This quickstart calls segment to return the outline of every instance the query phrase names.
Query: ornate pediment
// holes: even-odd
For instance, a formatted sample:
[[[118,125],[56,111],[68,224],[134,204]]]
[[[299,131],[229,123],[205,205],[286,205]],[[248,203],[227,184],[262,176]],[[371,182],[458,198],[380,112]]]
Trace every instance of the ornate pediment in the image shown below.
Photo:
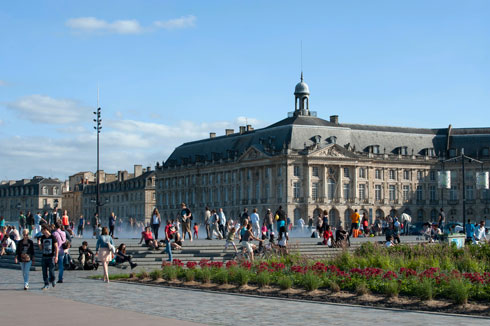
[[[336,144],[334,144],[321,148],[311,153],[310,152],[308,156],[313,157],[321,157],[336,158],[357,159],[358,157],[356,154]]]
[[[243,153],[239,159],[239,161],[244,161],[255,160],[267,157],[267,155],[263,152],[258,149],[254,146],[251,146]]]

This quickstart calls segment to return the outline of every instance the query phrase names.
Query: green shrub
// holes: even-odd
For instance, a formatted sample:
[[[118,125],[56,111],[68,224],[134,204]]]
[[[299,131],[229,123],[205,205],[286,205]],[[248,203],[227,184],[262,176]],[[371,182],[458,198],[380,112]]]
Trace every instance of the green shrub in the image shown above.
[[[341,289],[338,283],[333,281],[329,283],[329,289],[333,292],[335,293],[340,292]]]
[[[199,272],[196,273],[196,277],[200,282],[205,283],[209,283],[211,279],[212,272],[210,268],[203,268],[197,271]]]
[[[470,285],[464,280],[456,279],[452,279],[448,284],[447,288],[445,292],[445,297],[448,299],[452,299],[457,304],[466,304],[468,300],[470,291]]]
[[[229,272],[225,269],[219,269],[213,274],[211,278],[214,283],[221,284],[227,284],[228,282],[229,276]]]
[[[262,272],[258,274],[256,278],[256,281],[259,286],[260,287],[264,287],[269,285],[271,280],[270,274],[267,272]]]
[[[434,294],[434,287],[432,281],[428,279],[423,280],[415,283],[414,285],[413,294],[421,300],[430,300],[433,298]]]
[[[280,276],[277,283],[279,287],[283,290],[286,290],[291,288],[293,283],[292,279],[290,277],[286,276]]]
[[[243,268],[238,268],[236,271],[235,276],[234,274],[233,282],[238,285],[241,286],[247,285],[250,279],[250,272],[247,270]]]
[[[173,266],[164,266],[162,269],[162,275],[165,280],[170,281],[177,279],[177,271],[175,267]]]
[[[309,273],[304,274],[302,282],[303,287],[308,291],[312,291],[318,289],[321,283],[321,280],[319,276],[311,272],[307,272]]]
[[[185,280],[188,282],[194,281],[195,279],[195,270],[193,269],[186,269],[185,272]]]
[[[142,271],[136,274],[136,275],[140,280],[143,279],[148,278],[150,277],[149,273],[145,270],[140,270]]]
[[[154,281],[159,279],[162,278],[163,272],[161,269],[156,269],[158,270],[152,270],[154,271],[150,272],[149,276],[150,276],[153,281],[154,279]]]
[[[367,284],[365,282],[361,282],[357,284],[356,290],[356,294],[359,295],[364,295],[370,292],[369,291]]]
[[[400,291],[400,287],[398,282],[396,281],[391,281],[383,284],[383,293],[388,297],[397,297]]]

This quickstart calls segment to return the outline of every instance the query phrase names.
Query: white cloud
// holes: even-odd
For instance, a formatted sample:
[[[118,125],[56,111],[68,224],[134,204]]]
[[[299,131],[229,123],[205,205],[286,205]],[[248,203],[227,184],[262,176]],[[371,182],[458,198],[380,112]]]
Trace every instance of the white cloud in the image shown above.
[[[89,121],[92,110],[76,101],[68,99],[55,99],[48,96],[40,95],[31,95],[20,98],[14,102],[5,104],[7,108],[17,113],[22,118],[34,122],[38,122],[52,124],[65,124],[83,121]]]
[[[196,17],[192,15],[189,15],[178,18],[161,21],[155,21],[153,24],[153,28],[149,27],[144,27],[136,20],[118,20],[111,22],[93,17],[87,17],[71,18],[66,21],[65,25],[74,31],[88,33],[105,33],[128,34],[140,34],[140,33],[153,31],[157,28],[168,30],[182,29],[194,27],[196,22]]]
[[[183,16],[179,18],[171,19],[164,21],[155,21],[154,24],[156,27],[165,29],[169,30],[174,29],[181,29],[194,27],[197,19],[196,17],[192,15],[187,15],[189,16]]]
[[[138,34],[143,32],[145,30],[143,28],[137,20],[117,20],[113,22],[108,22],[104,20],[98,19],[94,17],[81,17],[79,18],[73,18],[66,21],[66,26],[74,30],[82,32],[102,32],[122,34]]]

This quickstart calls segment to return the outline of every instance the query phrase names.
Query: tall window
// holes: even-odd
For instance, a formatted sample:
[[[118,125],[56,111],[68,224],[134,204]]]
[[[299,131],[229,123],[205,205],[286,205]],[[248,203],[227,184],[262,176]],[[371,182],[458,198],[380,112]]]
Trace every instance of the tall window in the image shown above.
[[[404,180],[410,180],[410,171],[408,170],[404,170],[403,172],[403,176]]]
[[[312,184],[312,199],[316,201],[318,199],[318,195],[319,183],[316,183],[316,182]]]
[[[349,200],[350,198],[350,185],[349,183],[345,183],[343,186],[343,196],[345,200]]]
[[[470,200],[474,200],[475,199],[474,196],[474,189],[472,185],[467,185],[466,188],[466,199]]]
[[[42,189],[42,195],[47,195],[48,193],[48,188],[45,186],[43,186]]]
[[[382,189],[381,185],[375,185],[375,199],[376,201],[380,201],[382,198]]]
[[[396,180],[396,171],[394,170],[389,170],[389,178],[392,180]]]
[[[257,182],[256,185],[255,194],[255,198],[258,199],[260,198],[260,182]]]
[[[265,196],[263,197],[268,198],[270,197],[270,184],[267,182],[266,181],[265,188],[265,195],[264,193]]]
[[[300,176],[300,169],[298,165],[294,165],[293,170],[293,175],[296,176]]]
[[[280,176],[282,175],[282,167],[278,167],[277,171],[277,175]]]
[[[350,172],[349,168],[344,168],[343,173],[344,171],[344,177],[349,178],[350,176]]]
[[[267,179],[270,175],[270,168],[268,167],[266,168],[265,169],[265,176]]]
[[[249,184],[247,187],[247,198],[248,200],[252,199],[252,186]]]
[[[432,185],[429,188],[429,193],[430,201],[435,201],[436,199],[436,186]]]
[[[293,185],[293,192],[294,198],[299,198],[300,196],[300,182],[294,182]]]
[[[417,185],[416,192],[416,197],[417,201],[419,201],[423,200],[423,189],[422,185]]]
[[[359,178],[364,178],[362,179],[366,178],[366,169],[364,168],[359,168],[358,172],[359,172],[358,174]]]
[[[409,200],[410,190],[410,186],[408,185],[403,185],[403,198],[404,202],[407,202]]]
[[[450,190],[449,195],[450,200],[458,200],[458,191],[457,186],[453,185],[452,185]]]
[[[319,168],[317,167],[312,167],[312,176],[318,177],[319,175]]]
[[[335,189],[335,181],[331,178],[329,178],[327,182],[328,190],[328,199],[330,200],[334,199]]]
[[[375,178],[379,180],[383,179],[382,176],[382,170],[380,169],[376,169],[375,172]]]
[[[283,195],[283,187],[282,183],[279,183],[277,186],[277,198],[281,199]]]
[[[430,181],[436,181],[436,171],[430,171],[429,176]]]
[[[361,200],[365,200],[366,198],[366,185],[364,184],[359,184],[359,199]]]
[[[247,180],[250,180],[251,178],[252,171],[249,169],[247,171]]]
[[[389,185],[389,200],[391,201],[395,201],[396,199],[396,186],[394,185]]]
[[[421,181],[422,179],[423,181],[423,171],[419,171],[421,170],[417,171],[417,180]]]

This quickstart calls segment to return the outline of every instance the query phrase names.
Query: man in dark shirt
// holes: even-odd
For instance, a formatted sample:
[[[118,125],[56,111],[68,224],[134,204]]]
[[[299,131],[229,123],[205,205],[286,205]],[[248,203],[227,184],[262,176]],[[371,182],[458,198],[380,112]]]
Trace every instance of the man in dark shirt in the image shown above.
[[[43,225],[41,231],[43,235],[40,239],[40,249],[42,253],[42,271],[44,283],[43,291],[49,288],[49,284],[50,282],[54,288],[56,284],[55,281],[54,266],[58,261],[58,250],[59,250],[56,238],[50,232],[47,227],[48,226]],[[49,279],[48,276],[48,270],[49,272]]]
[[[438,226],[442,231],[443,229],[443,228],[445,220],[445,213],[442,207],[440,210],[438,221]]]
[[[78,260],[82,269],[87,270],[97,269],[98,265],[94,262],[95,256],[93,252],[88,248],[88,244],[87,241],[83,241],[81,246],[79,248],[79,256]]]
[[[249,218],[248,209],[246,208],[244,208],[244,210],[241,216],[241,220],[240,222],[243,226],[244,222],[245,219],[250,220]]]

